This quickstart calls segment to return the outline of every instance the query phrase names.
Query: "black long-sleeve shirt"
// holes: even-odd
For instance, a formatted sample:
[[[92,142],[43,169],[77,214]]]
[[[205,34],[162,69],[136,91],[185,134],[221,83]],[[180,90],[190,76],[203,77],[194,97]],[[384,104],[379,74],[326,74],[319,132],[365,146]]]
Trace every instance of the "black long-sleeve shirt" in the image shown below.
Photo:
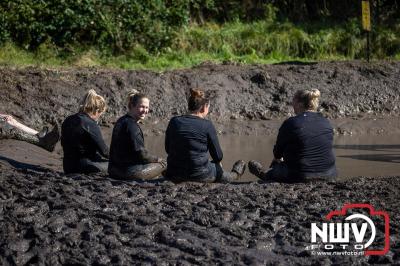
[[[218,139],[215,128],[211,121],[191,115],[184,115],[172,118],[169,123],[166,133],[165,142],[165,149],[168,155],[167,161],[168,165],[167,170],[167,176],[185,178],[199,178],[211,176],[211,172],[208,166],[209,162],[209,153],[216,164],[223,160],[223,154]]]
[[[289,172],[297,174],[301,176],[307,176],[308,173],[322,173],[335,166],[335,157],[333,151],[333,129],[328,120],[319,113],[311,112],[305,112],[288,119],[283,123],[279,130],[276,144],[273,151],[275,158],[283,158],[289,169]]]
[[[158,158],[149,154],[144,146],[144,138],[143,133],[140,127],[137,123],[130,115],[125,115],[118,119],[114,127],[112,137],[110,149],[110,158],[109,167],[127,167],[137,165],[145,164],[151,162],[156,162]]]
[[[109,150],[107,145],[105,143],[100,128],[96,122],[85,113],[81,113],[81,112],[70,116],[65,119],[62,125],[61,138],[61,142],[64,154],[64,161],[76,162],[84,158],[95,160],[99,158],[99,154],[105,158],[109,158]]]

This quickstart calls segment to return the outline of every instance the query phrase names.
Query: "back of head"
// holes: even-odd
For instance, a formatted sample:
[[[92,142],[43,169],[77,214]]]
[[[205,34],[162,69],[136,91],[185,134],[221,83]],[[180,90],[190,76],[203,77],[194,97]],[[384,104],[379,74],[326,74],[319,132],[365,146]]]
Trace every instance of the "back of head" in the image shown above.
[[[94,89],[89,89],[91,90],[87,91],[80,103],[79,110],[80,112],[84,112],[89,114],[93,114],[97,112],[104,112],[107,108],[105,100],[102,96],[98,95]]]
[[[210,97],[206,96],[205,92],[199,89],[190,89],[190,96],[188,100],[188,110],[192,112],[198,111],[205,105],[210,103],[209,98]]]
[[[128,104],[128,108],[134,107],[138,105],[139,102],[144,98],[148,98],[145,94],[141,93],[137,90],[133,89],[128,94],[127,100]]]
[[[309,90],[298,90],[295,94],[295,99],[299,102],[303,104],[305,109],[308,110],[316,111],[319,105],[320,91],[317,89],[313,89]]]

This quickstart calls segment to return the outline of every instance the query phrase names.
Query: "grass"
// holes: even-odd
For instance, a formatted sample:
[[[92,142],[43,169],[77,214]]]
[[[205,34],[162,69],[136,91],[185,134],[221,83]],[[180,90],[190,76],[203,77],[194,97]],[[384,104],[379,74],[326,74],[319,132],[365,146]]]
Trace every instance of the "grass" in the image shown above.
[[[94,48],[70,47],[66,49],[61,49],[49,43],[44,43],[34,52],[30,52],[9,43],[0,47],[0,65],[8,65],[21,67],[28,66],[55,67],[86,67],[90,66],[129,69],[144,69],[161,70],[192,67],[206,61],[219,63],[226,62],[236,62],[246,64],[266,64],[287,61],[312,61],[360,59],[364,57],[366,46],[366,40],[358,21],[352,20],[345,24],[339,25],[295,25],[291,23],[279,23],[271,21],[261,21],[250,23],[233,22],[221,25],[210,23],[203,25],[192,25],[178,32],[173,45],[155,54],[150,54],[145,48],[138,46],[123,55],[114,56],[109,53],[99,51]],[[400,60],[400,24],[387,28],[377,28],[372,35],[372,57],[376,59],[393,59]]]

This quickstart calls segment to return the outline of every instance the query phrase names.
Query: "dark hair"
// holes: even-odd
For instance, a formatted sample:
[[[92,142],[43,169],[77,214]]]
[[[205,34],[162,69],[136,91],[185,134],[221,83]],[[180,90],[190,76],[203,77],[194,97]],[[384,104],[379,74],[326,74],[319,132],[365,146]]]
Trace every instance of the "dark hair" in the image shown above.
[[[188,107],[189,111],[196,111],[200,110],[201,107],[207,104],[209,104],[210,101],[208,96],[206,96],[205,92],[199,89],[190,89],[190,96],[188,102]]]
[[[132,107],[130,106],[134,107],[144,98],[148,98],[146,94],[140,93],[136,90],[132,90],[128,95],[128,108]]]

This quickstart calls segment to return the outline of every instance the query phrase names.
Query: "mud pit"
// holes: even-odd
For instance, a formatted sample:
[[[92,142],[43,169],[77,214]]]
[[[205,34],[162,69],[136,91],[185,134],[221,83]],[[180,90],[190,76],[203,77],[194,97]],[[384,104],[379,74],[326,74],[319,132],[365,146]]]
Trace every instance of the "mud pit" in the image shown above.
[[[26,143],[0,139],[0,265],[27,264],[116,264],[125,265],[135,263],[162,264],[208,264],[212,263],[239,264],[331,264],[400,263],[399,216],[399,175],[352,178],[334,183],[312,184],[261,184],[254,182],[243,184],[186,184],[176,185],[166,182],[158,184],[147,183],[143,184],[117,182],[100,175],[87,176],[81,175],[66,176],[61,173],[60,146],[53,155]],[[368,65],[361,62],[342,62],[301,65],[249,66],[204,65],[194,69],[157,73],[145,71],[128,71],[85,69],[63,70],[41,70],[35,69],[15,70],[6,68],[0,69],[0,112],[10,113],[26,124],[38,127],[55,119],[60,121],[76,110],[77,102],[86,89],[93,87],[102,94],[107,96],[110,107],[102,122],[105,132],[110,131],[113,123],[124,112],[123,97],[130,88],[135,87],[147,93],[151,99],[152,113],[143,126],[148,144],[154,136],[161,140],[170,115],[184,113],[186,92],[190,87],[201,87],[213,91],[212,118],[222,139],[236,138],[243,135],[247,138],[269,138],[273,142],[279,125],[291,111],[289,104],[294,91],[307,85],[321,89],[323,112],[331,119],[337,133],[336,139],[352,137],[353,143],[337,142],[337,151],[372,149],[365,140],[370,137],[387,140],[378,141],[382,162],[397,165],[398,152],[395,147],[389,151],[386,145],[399,146],[396,136],[400,135],[399,80],[400,62],[381,62]],[[384,256],[317,256],[304,249],[310,244],[310,224],[323,222],[323,217],[333,210],[341,208],[344,203],[371,203],[376,209],[388,211],[390,218],[390,251]],[[378,223],[377,235],[382,236],[383,226]]]

